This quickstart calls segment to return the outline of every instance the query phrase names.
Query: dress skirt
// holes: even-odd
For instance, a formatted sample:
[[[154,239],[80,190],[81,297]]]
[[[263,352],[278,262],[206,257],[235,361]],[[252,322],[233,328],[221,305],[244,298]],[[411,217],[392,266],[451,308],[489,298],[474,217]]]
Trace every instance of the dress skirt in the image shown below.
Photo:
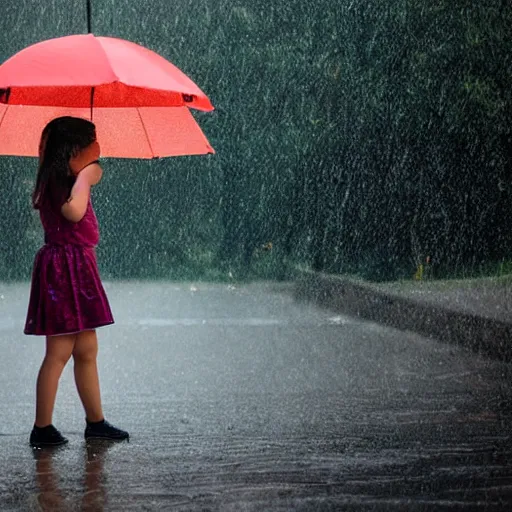
[[[114,323],[113,317],[107,297],[100,279],[94,248],[73,244],[45,244],[36,255],[33,270],[28,310],[24,333],[31,335],[59,335],[76,333]]]

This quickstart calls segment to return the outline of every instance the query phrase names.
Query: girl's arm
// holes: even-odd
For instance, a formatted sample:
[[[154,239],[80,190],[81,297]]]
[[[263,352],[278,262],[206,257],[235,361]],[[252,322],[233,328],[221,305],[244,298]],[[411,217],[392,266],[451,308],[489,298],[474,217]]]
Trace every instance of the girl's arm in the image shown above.
[[[98,163],[92,163],[80,171],[74,184],[69,198],[64,204],[61,209],[62,215],[68,220],[75,223],[80,221],[85,214],[89,199],[91,186],[95,185],[100,181],[102,174],[102,170]]]

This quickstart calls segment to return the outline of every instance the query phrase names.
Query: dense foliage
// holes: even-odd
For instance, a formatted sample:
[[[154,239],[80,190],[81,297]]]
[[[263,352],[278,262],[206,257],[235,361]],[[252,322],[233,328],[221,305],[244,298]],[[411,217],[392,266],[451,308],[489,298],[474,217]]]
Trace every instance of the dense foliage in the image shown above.
[[[450,277],[492,271],[512,260],[512,5],[506,0],[471,2],[464,0],[354,0],[293,2],[280,0],[151,0],[93,0],[92,32],[132,40],[159,52],[187,73],[211,98],[217,111],[196,116],[218,154],[207,157],[189,157],[152,161],[106,160],[104,178],[93,195],[102,230],[102,242],[98,251],[104,277],[206,278],[217,279],[255,275],[270,278],[285,278],[296,264],[330,272],[355,273],[374,280],[412,277],[418,265],[428,258],[433,275]],[[0,157],[0,171],[4,191],[0,199],[0,279],[29,277],[32,258],[43,237],[36,217],[28,205],[36,160]],[[17,0],[2,7],[0,57],[2,61],[25,46],[42,39],[86,31],[85,0]]]

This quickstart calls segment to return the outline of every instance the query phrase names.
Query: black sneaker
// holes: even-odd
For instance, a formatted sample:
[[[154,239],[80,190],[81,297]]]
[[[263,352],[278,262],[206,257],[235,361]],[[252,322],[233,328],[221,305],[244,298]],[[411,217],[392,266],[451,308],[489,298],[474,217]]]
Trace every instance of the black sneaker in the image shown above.
[[[129,439],[129,433],[115,427],[105,420],[101,421],[92,423],[87,421],[87,424],[84,435],[85,439],[99,439],[122,440]]]
[[[32,447],[41,448],[39,447],[57,446],[62,445],[68,443],[68,439],[63,436],[53,425],[48,425],[48,426],[41,428],[34,426],[30,436],[30,443]]]

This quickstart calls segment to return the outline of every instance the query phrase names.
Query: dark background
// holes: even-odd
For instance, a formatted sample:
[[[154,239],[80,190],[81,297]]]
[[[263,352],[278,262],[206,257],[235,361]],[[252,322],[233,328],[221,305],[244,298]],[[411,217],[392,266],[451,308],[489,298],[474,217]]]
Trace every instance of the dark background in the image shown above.
[[[132,40],[161,54],[185,72],[208,94],[217,110],[195,115],[218,154],[212,156],[175,158],[152,161],[104,160],[104,179],[94,192],[94,203],[101,225],[102,241],[97,251],[104,278],[232,279],[253,278],[287,279],[297,266],[382,280],[412,278],[419,264],[430,258],[429,273],[436,278],[503,274],[512,269],[511,201],[512,171],[512,6],[508,1],[418,0],[312,0],[297,2],[277,0],[153,0],[149,2],[126,0],[92,0],[92,32]],[[36,159],[0,157],[0,279],[28,279],[42,235],[36,213],[30,209],[30,196],[36,169]],[[39,40],[87,31],[85,0],[20,0],[2,3],[0,61]]]

